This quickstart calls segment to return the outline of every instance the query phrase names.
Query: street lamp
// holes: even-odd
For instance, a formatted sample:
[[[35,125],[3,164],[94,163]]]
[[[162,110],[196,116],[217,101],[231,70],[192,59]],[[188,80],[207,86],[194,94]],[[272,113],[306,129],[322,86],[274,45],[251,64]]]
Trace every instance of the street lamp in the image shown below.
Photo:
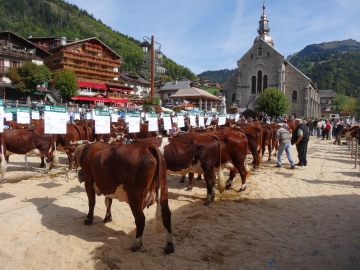
[[[155,41],[154,40],[154,36],[151,36],[151,40],[150,37],[144,36],[143,40],[147,43],[151,41],[150,52],[150,75],[151,87],[150,96],[154,98],[154,88],[155,68],[155,64],[159,65],[162,58],[161,48],[161,44]],[[144,46],[142,48],[144,54],[147,54],[148,50],[148,47]],[[159,68],[160,72],[164,73],[165,68]],[[155,42],[158,46],[158,49],[155,50]],[[157,59],[155,62],[155,58]],[[145,64],[147,64],[146,62],[145,60]],[[145,68],[148,68],[148,64],[147,67]],[[155,55],[156,52],[156,57]]]

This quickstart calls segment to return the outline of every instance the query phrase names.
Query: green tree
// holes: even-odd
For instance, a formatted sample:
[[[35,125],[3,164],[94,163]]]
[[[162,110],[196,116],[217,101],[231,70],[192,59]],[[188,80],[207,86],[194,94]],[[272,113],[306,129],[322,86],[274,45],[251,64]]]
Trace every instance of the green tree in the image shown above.
[[[55,83],[55,88],[60,92],[61,96],[67,99],[73,96],[77,95],[78,86],[77,83],[77,77],[74,71],[70,69],[64,69],[61,71],[56,73],[54,77]]]
[[[38,86],[44,83],[48,83],[51,79],[51,74],[49,68],[43,65],[38,65],[34,63],[30,62],[24,62],[21,67],[12,68],[7,72],[6,76],[10,79],[14,89],[27,95],[28,103],[30,103],[30,95],[36,91]]]
[[[356,100],[352,97],[351,96],[348,102],[345,107],[346,110],[349,111],[350,115],[353,116],[355,114]]]
[[[286,114],[289,112],[290,106],[290,102],[286,99],[285,94],[276,88],[271,88],[267,89],[259,95],[256,101],[256,105],[260,111],[265,112],[267,115],[272,116],[278,117],[280,115]]]
[[[360,95],[355,101],[354,108],[354,112],[356,119],[359,119],[360,117]]]

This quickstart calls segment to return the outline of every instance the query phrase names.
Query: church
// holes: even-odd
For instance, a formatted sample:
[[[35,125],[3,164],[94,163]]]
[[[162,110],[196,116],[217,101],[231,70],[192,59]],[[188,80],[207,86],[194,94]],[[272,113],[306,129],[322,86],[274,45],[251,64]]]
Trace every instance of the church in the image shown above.
[[[321,110],[319,92],[315,83],[309,78],[289,62],[274,48],[274,42],[270,34],[269,21],[265,13],[266,6],[264,2],[263,7],[263,13],[259,22],[258,34],[254,41],[253,45],[237,62],[237,71],[227,80],[223,86],[227,110],[231,106],[237,106],[242,110],[250,109],[256,111],[256,100],[259,95],[268,88],[276,88],[284,93],[290,104],[290,108],[289,115],[295,115],[306,118],[315,117],[320,117]]]

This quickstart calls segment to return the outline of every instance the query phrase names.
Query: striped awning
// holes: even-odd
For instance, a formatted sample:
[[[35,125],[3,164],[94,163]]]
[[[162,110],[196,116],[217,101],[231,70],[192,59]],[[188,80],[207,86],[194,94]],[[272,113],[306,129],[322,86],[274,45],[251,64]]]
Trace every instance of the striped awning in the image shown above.
[[[99,102],[99,101],[104,103],[108,102],[113,103],[126,103],[130,100],[124,99],[114,99],[98,97],[79,96],[74,96],[70,98],[72,99],[70,100],[79,101],[86,101],[95,102]]]

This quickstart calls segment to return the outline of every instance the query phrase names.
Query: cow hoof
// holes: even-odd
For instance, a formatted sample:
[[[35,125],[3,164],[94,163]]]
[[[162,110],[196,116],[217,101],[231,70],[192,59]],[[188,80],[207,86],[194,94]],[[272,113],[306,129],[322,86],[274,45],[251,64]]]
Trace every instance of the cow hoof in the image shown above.
[[[246,189],[246,187],[242,188],[240,188],[239,192],[247,190]]]
[[[168,242],[166,245],[164,252],[165,255],[169,254],[174,253],[174,247],[172,242]]]
[[[91,225],[93,223],[93,219],[91,219],[87,218],[84,222],[83,224],[86,225]]]
[[[190,187],[189,185],[186,190],[187,191],[191,191],[192,189],[191,185]]]
[[[206,200],[204,203],[204,206],[209,206],[211,202],[210,200],[210,202]]]
[[[112,222],[112,217],[107,217],[109,218],[104,218],[103,223],[107,223]]]
[[[134,252],[138,251],[142,246],[142,243],[134,243],[130,248],[131,251]]]
[[[185,181],[185,176],[181,177],[181,178],[179,182],[180,183],[184,183]]]
[[[227,190],[231,188],[231,183],[227,184],[226,185],[226,190]]]
[[[45,168],[45,164],[40,164],[39,168]]]

